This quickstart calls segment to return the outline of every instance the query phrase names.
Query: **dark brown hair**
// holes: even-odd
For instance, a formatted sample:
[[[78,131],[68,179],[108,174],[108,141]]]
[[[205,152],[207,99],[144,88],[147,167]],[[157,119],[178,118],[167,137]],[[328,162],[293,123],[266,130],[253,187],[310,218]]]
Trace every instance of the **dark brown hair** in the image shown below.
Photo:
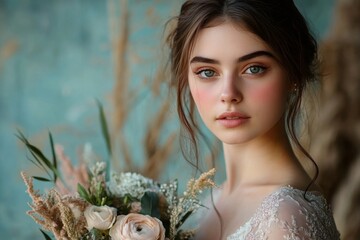
[[[315,176],[308,187],[308,189],[318,175],[318,167],[307,151],[301,145],[296,133],[296,120],[300,112],[303,93],[308,83],[317,79],[317,42],[310,32],[306,22],[292,0],[188,0],[181,7],[180,15],[174,19],[178,22],[176,26],[169,35],[167,39],[170,47],[170,58],[171,70],[173,74],[172,81],[177,90],[177,109],[180,120],[194,146],[195,160],[198,156],[197,137],[198,127],[194,118],[194,103],[189,93],[188,84],[188,63],[193,46],[200,30],[207,27],[211,24],[226,21],[245,28],[259,37],[275,52],[280,63],[286,72],[290,83],[297,89],[290,96],[286,116],[286,129],[289,137],[297,148],[314,163],[316,170]],[[181,151],[185,152],[183,144]]]

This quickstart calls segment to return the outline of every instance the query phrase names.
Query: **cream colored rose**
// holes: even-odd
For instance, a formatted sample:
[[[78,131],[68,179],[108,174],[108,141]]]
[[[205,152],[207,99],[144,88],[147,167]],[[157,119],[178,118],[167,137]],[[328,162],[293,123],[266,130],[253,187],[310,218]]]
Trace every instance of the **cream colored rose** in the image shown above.
[[[122,215],[118,216],[116,222],[110,230],[109,234],[113,240],[165,240],[165,229],[162,223],[159,219],[151,217],[151,216],[134,213],[131,213],[127,215]]]
[[[87,229],[90,230],[94,228],[101,230],[105,230],[110,229],[113,225],[116,219],[117,213],[117,209],[115,208],[110,207],[106,206],[97,206],[89,205],[91,206],[87,207],[84,213],[87,223]]]

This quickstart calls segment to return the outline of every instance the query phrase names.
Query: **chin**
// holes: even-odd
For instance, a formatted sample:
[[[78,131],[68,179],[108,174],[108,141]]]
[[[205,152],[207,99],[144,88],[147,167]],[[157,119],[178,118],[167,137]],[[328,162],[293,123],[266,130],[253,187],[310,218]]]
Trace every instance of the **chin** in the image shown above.
[[[217,136],[220,141],[225,144],[232,145],[243,144],[249,142],[255,138],[254,136],[244,135],[237,134],[234,136],[227,136],[221,135],[223,136]]]

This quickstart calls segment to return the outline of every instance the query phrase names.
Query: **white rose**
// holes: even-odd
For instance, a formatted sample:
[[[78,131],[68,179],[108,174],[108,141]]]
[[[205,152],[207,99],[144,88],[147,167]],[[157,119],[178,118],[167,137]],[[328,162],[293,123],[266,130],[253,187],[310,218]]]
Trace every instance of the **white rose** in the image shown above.
[[[122,215],[118,216],[116,222],[110,230],[109,234],[113,240],[165,240],[165,229],[162,223],[159,219],[151,217],[151,216],[134,213],[131,213],[127,215]]]
[[[106,230],[112,227],[116,219],[117,213],[117,209],[115,208],[110,207],[106,206],[102,206],[98,207],[98,206],[91,205],[86,208],[86,209],[84,213],[87,223],[87,228],[89,231],[93,228],[95,228],[101,230]]]

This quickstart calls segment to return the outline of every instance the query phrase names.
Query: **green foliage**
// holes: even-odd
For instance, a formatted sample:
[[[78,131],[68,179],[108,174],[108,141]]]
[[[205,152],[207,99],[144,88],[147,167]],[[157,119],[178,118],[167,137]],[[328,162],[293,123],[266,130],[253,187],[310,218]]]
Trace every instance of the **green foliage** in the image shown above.
[[[111,157],[112,153],[112,149],[111,145],[110,136],[108,129],[107,121],[106,118],[102,104],[98,101],[97,102],[99,112],[99,116],[101,127],[102,134],[105,141],[108,153]]]
[[[181,227],[184,222],[188,219],[193,212],[194,211],[187,211],[181,218],[177,225],[176,226],[177,229]]]
[[[112,155],[112,151],[111,140],[108,128],[106,116],[102,105],[100,101],[97,100],[97,104],[99,113],[99,117],[101,128],[102,135],[105,141],[107,150],[108,151],[109,159],[111,159]],[[107,181],[110,171],[110,161],[108,161],[107,163],[106,176]]]
[[[159,204],[159,198],[158,193],[154,192],[145,192],[144,196],[141,199],[141,214],[148,215],[160,219]]]
[[[48,176],[48,178],[37,176],[33,176],[34,179],[41,181],[51,182],[56,183],[57,178],[61,178],[61,176],[57,168],[57,161],[55,152],[54,147],[53,139],[51,134],[49,131],[49,138],[52,155],[52,161],[49,160],[42,152],[42,151],[30,143],[28,140],[20,130],[18,130],[18,134],[17,135],[18,139],[22,142],[30,153],[32,155],[33,159],[29,158],[28,159],[38,167],[44,171]]]
[[[48,182],[52,182],[53,180],[47,178],[35,176],[32,176],[33,178],[39,181]]]
[[[89,202],[90,202],[90,195],[88,191],[79,183],[77,185],[77,192],[79,193],[80,197],[84,199]]]
[[[108,230],[104,231],[93,228],[91,231],[90,231],[80,239],[85,240],[109,240],[111,239],[109,235],[108,234]]]
[[[111,203],[111,199],[107,196],[106,190],[102,185],[101,183],[98,183],[96,187],[95,187],[92,192],[89,188],[88,190],[83,187],[80,183],[78,183],[77,188],[78,194],[79,192],[80,197],[84,199],[91,204],[97,206],[101,206],[108,205]]]
[[[52,157],[53,159],[52,160],[54,169],[57,169],[57,160],[55,151],[54,146],[53,138],[50,132],[49,131],[50,146],[51,144]],[[54,181],[56,181],[57,176],[54,172],[54,175],[53,173]]]

